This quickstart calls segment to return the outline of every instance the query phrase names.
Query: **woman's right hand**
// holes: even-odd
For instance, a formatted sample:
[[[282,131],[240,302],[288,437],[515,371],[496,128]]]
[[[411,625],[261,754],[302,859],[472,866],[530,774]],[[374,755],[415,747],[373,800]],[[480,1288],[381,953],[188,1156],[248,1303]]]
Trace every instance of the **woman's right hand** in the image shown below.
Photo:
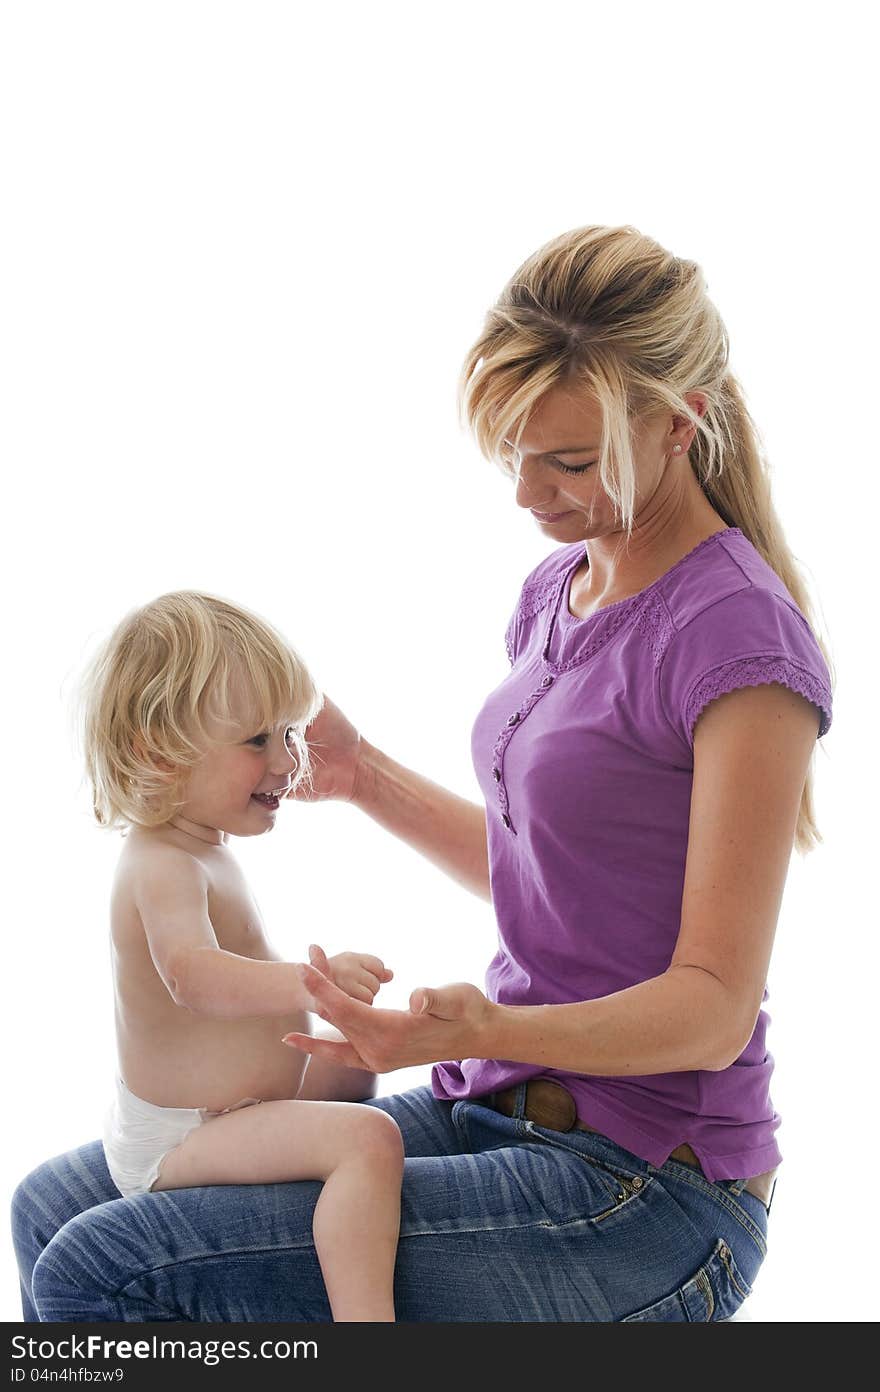
[[[334,702],[324,694],[324,703],[320,712],[305,729],[311,765],[311,787],[308,780],[303,780],[288,796],[295,800],[310,801],[333,799],[352,801],[362,744],[360,734]]]

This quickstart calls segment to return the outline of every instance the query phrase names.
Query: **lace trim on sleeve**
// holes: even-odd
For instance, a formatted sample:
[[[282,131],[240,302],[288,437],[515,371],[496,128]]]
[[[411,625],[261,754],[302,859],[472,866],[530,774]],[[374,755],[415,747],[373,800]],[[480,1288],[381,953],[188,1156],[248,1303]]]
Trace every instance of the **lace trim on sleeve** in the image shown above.
[[[782,657],[757,656],[736,659],[717,668],[700,679],[692,689],[686,702],[685,721],[688,741],[693,746],[693,729],[698,717],[707,704],[718,697],[739,688],[764,684],[780,683],[809,700],[820,709],[821,717],[817,738],[821,738],[830,727],[832,715],[832,698],[828,685],[791,659]]]

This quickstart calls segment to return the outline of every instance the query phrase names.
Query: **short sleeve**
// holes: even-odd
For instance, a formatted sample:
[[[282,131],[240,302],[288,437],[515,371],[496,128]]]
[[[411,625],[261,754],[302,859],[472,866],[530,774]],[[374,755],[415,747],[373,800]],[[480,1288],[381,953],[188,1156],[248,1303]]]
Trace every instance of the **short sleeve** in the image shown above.
[[[817,740],[829,730],[832,718],[832,695],[829,668],[806,618],[792,602],[768,589],[752,585],[706,606],[673,634],[663,658],[660,671],[661,700],[667,719],[692,750],[697,717],[713,699],[739,688],[779,682],[808,700],[817,707]]]

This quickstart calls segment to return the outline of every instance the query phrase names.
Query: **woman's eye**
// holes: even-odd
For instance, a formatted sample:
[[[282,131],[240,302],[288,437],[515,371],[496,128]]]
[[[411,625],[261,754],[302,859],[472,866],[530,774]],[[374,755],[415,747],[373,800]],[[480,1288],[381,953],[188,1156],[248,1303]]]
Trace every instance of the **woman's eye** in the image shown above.
[[[585,472],[588,468],[593,467],[593,461],[579,466],[566,466],[560,461],[554,458],[553,462],[559,469],[568,474],[580,474]]]

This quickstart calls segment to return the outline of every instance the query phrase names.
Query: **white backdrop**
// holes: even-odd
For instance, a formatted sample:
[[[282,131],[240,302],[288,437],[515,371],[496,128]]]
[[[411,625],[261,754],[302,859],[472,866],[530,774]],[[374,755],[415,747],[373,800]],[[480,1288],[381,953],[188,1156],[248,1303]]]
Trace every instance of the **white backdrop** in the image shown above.
[[[817,754],[817,813],[826,844],[791,867],[768,985],[783,1166],[771,1215],[770,1249],[742,1318],[767,1321],[860,1320],[875,1317],[870,1182],[876,1160],[876,984],[874,691],[867,670],[875,654],[875,447],[876,235],[863,190],[872,116],[862,6],[838,3],[830,29],[819,6],[454,3],[441,6],[249,3],[49,3],[4,6],[0,47],[4,564],[4,1061],[3,1193],[44,1158],[96,1137],[114,1072],[106,897],[119,840],[94,826],[70,734],[67,700],[85,657],[126,609],[172,587],[206,587],[259,610],[288,633],[327,690],[376,745],[464,795],[480,798],[469,757],[470,725],[485,694],[508,670],[502,634],[523,577],[550,547],[456,423],[455,376],[488,306],[516,265],[552,235],[587,222],[631,223],[703,265],[774,468],[775,499],[793,549],[804,564],[839,671],[833,727]],[[492,911],[349,806],[285,806],[272,836],[236,844],[276,944],[299,959],[310,942],[378,951],[397,974],[379,1002],[403,1006],[414,985],[481,979],[495,946]],[[20,1318],[9,1242],[0,1265],[0,1320]],[[382,1093],[427,1081],[427,1067],[385,1076]]]

